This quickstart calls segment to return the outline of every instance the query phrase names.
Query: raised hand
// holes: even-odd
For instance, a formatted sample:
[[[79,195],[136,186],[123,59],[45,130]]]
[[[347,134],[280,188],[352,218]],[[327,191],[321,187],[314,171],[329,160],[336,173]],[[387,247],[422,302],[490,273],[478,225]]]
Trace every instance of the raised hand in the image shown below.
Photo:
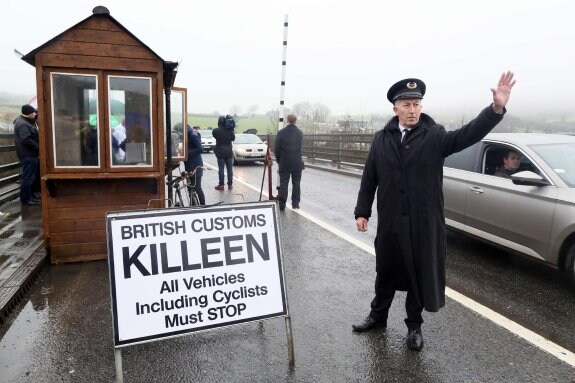
[[[510,97],[511,91],[516,82],[513,78],[514,74],[510,71],[506,71],[508,72],[502,74],[500,78],[496,88],[491,88],[493,96],[493,102],[492,109],[497,113],[502,113]]]

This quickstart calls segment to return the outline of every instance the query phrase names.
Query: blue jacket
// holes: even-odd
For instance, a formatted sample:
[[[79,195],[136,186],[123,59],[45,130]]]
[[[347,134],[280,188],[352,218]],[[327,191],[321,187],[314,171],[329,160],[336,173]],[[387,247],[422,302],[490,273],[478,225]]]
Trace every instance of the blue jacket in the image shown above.
[[[185,167],[186,171],[190,172],[194,170],[197,166],[203,166],[203,162],[201,154],[203,150],[200,136],[194,132],[192,128],[188,125],[187,129],[188,141],[188,159],[185,163]],[[199,168],[198,171],[197,176],[200,177],[203,175],[203,169]]]

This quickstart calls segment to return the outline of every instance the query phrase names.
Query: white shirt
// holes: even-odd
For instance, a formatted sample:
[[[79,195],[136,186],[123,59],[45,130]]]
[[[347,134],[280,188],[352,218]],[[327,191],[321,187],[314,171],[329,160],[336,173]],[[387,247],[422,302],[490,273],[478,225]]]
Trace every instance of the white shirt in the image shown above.
[[[114,130],[113,135],[116,139],[119,146],[126,138],[126,129],[123,124],[119,124]],[[125,158],[125,151],[120,148],[118,148],[118,150],[114,155],[117,162],[124,162]]]
[[[398,124],[402,135],[401,137],[401,141],[402,143],[406,133],[410,131],[411,128],[407,128],[403,126],[400,124]]]

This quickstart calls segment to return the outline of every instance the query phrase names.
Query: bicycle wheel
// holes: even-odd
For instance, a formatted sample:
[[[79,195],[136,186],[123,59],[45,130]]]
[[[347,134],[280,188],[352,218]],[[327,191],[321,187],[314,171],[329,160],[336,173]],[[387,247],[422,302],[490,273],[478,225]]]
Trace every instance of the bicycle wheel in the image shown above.
[[[173,203],[173,207],[180,207],[184,206],[181,193],[179,189],[176,189],[175,194],[175,199]]]
[[[198,196],[196,192],[194,191],[192,192],[191,201],[191,205],[194,206],[199,206],[200,204]]]

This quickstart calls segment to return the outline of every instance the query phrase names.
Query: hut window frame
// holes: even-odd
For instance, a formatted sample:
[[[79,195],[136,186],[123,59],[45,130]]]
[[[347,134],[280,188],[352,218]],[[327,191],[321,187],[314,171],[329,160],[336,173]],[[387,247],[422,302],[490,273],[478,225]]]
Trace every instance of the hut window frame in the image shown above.
[[[99,119],[99,76],[95,74],[58,72],[50,72],[51,90],[51,112],[53,165],[55,169],[99,169],[102,165],[100,130],[101,125]],[[74,111],[56,104],[59,99],[57,76],[76,77],[90,77],[94,79],[94,89],[87,88],[87,105],[83,105],[87,112],[87,123],[84,115],[80,116],[80,106]],[[96,139],[96,148],[97,161],[92,165],[94,149],[86,145],[94,143],[88,141]],[[77,129],[73,130],[67,129],[63,131],[61,136],[58,132],[63,125],[70,128],[77,123]],[[95,101],[95,114],[90,113],[90,101]],[[95,123],[95,135],[91,129],[92,123]],[[78,150],[74,150],[76,140],[79,145]],[[68,160],[69,164],[57,162]],[[87,126],[82,126],[83,122]],[[67,159],[64,153],[69,157]]]
[[[146,76],[142,76],[106,75],[107,88],[106,88],[108,103],[108,124],[109,130],[108,134],[110,154],[108,159],[111,168],[115,169],[128,167],[131,168],[148,168],[154,165],[154,137],[153,92],[153,78]],[[140,120],[144,125],[148,125],[146,142],[140,142],[136,143],[126,142],[124,146],[122,142],[118,142],[117,137],[115,143],[114,130],[111,126],[112,112],[113,107],[112,105],[113,95],[123,90],[114,88],[112,82],[117,79],[122,80],[138,79],[147,81],[147,90],[148,94],[147,107],[147,118],[140,116]],[[122,163],[116,156],[115,144],[123,146],[124,157],[132,157],[132,163]],[[132,113],[124,110],[124,117],[123,122],[130,124],[130,117],[126,122],[126,113]],[[138,156],[143,156],[144,161],[137,161]],[[125,133],[126,141],[130,140],[127,136],[128,132]],[[126,108],[126,103],[124,99],[124,108]],[[127,129],[122,122],[122,126]]]

